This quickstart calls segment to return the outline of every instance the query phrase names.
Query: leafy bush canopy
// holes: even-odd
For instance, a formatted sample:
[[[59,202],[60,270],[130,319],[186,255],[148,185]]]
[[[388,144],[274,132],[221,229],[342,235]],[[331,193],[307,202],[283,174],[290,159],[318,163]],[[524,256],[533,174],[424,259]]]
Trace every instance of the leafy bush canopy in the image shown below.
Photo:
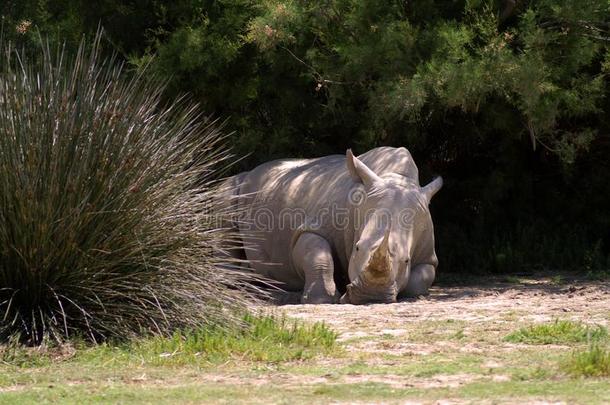
[[[75,55],[44,45],[31,55],[3,44],[0,75],[0,341],[17,336],[27,343],[39,343],[48,338],[59,340],[76,334],[92,340],[146,333],[168,334],[176,328],[197,327],[206,323],[235,321],[233,312],[248,297],[243,291],[245,277],[237,272],[228,273],[217,270],[223,261],[218,252],[232,236],[222,226],[222,211],[213,198],[221,190],[214,176],[229,156],[222,144],[223,136],[217,123],[204,118],[197,107],[184,100],[162,103],[163,84],[157,79],[146,78],[141,74],[126,78],[123,66],[100,56],[100,35],[88,52],[83,41]]]
[[[565,0],[420,0],[416,1],[334,0],[315,2],[300,0],[180,0],[172,2],[103,0],[93,9],[87,3],[61,0],[50,3],[8,0],[0,9],[9,36],[22,44],[36,43],[36,29],[69,39],[72,43],[101,22],[124,58],[137,66],[147,65],[156,53],[151,70],[169,79],[168,95],[190,91],[206,110],[229,119],[235,153],[250,156],[242,161],[243,170],[272,158],[342,153],[349,147],[361,152],[378,145],[406,146],[412,151],[424,177],[442,173],[447,184],[433,205],[441,271],[513,271],[527,267],[566,268],[602,272],[610,267],[608,229],[610,225],[608,165],[610,118],[608,75],[610,67],[610,7],[606,0],[569,1]]]

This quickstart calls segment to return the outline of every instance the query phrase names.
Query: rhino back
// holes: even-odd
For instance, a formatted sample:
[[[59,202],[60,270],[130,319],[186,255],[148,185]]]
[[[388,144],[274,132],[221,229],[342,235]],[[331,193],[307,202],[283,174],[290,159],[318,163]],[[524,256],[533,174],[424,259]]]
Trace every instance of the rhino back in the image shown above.
[[[418,169],[409,151],[403,147],[398,148],[390,147],[377,147],[357,157],[378,175],[389,174],[393,173],[401,175],[408,179],[413,183],[419,186],[419,180]]]
[[[250,266],[258,273],[282,282],[290,289],[298,290],[303,287],[304,279],[292,265],[291,256],[292,243],[296,233],[301,232],[305,223],[312,222],[324,208],[344,199],[352,183],[343,167],[345,164],[343,155],[334,155],[316,159],[302,160],[281,160],[269,162],[259,166],[248,173],[240,186],[239,208],[246,214],[245,220],[240,223],[240,228]],[[331,244],[335,236],[331,225],[327,224],[318,230]]]

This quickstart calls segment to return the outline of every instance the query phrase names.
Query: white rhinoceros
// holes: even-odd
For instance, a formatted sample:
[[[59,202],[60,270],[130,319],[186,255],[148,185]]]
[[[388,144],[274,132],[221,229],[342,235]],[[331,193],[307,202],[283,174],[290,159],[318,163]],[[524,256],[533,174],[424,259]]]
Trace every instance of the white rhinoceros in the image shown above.
[[[243,215],[237,223],[247,263],[257,273],[283,283],[286,289],[297,291],[303,290],[302,303],[346,303],[395,302],[398,296],[414,296],[426,294],[434,279],[438,261],[435,253],[433,227],[428,205],[432,197],[443,185],[440,177],[420,188],[417,168],[408,150],[404,148],[380,147],[356,157],[348,149],[346,156],[335,155],[313,159],[275,160],[232,178],[232,205]],[[346,292],[341,298],[334,280],[345,280]]]

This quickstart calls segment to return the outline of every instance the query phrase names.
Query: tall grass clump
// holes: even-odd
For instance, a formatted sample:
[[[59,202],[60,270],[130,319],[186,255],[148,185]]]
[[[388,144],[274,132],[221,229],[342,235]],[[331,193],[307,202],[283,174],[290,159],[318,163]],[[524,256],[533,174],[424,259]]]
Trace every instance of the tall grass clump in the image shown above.
[[[610,348],[608,345],[592,344],[586,349],[578,350],[573,352],[570,358],[565,361],[562,365],[564,370],[570,374],[577,377],[610,377]]]
[[[233,315],[233,310],[244,302],[245,275],[217,271],[222,257],[216,253],[231,236],[220,224],[220,208],[214,201],[220,187],[214,176],[230,156],[222,145],[223,137],[216,123],[206,119],[196,107],[183,100],[162,102],[163,83],[139,74],[127,76],[124,68],[112,58],[101,58],[99,34],[89,47],[83,42],[74,56],[43,44],[34,55],[14,49],[8,44],[1,44],[0,67],[0,341],[18,338],[23,343],[38,344],[48,339],[59,340],[76,335],[95,341],[147,333],[170,335],[177,328],[189,328],[242,317]]]

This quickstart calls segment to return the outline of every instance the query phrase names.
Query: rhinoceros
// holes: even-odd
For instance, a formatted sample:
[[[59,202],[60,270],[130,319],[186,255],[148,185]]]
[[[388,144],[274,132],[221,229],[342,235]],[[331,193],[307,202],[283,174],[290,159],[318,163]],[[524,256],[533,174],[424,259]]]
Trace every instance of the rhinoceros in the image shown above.
[[[434,279],[438,262],[435,250],[433,225],[428,205],[432,197],[442,187],[442,178],[438,177],[426,186],[420,188],[417,168],[409,151],[404,148],[378,147],[357,157],[349,150],[343,155],[334,155],[312,159],[293,159],[272,161],[231,178],[231,205],[241,216],[235,223],[241,239],[243,259],[255,273],[280,282],[289,291],[302,291],[302,303],[391,303],[404,296],[417,296],[426,294]],[[336,282],[343,283],[344,295],[340,295]],[[239,256],[235,248],[232,255]]]

